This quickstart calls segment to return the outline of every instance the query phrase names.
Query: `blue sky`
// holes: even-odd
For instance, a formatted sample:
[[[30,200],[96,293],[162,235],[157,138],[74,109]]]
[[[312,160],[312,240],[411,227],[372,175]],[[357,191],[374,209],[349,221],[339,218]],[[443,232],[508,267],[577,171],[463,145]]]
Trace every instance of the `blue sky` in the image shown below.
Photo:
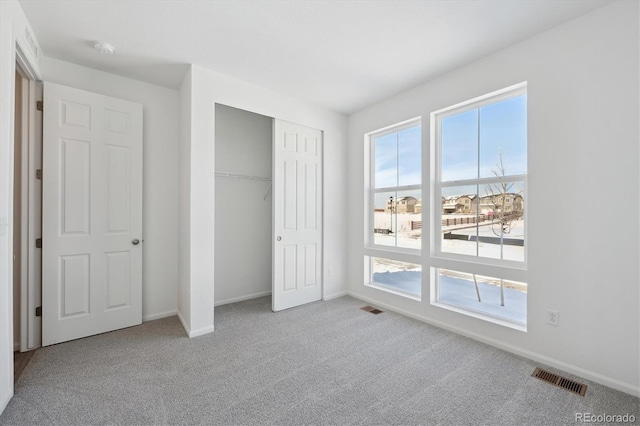
[[[375,139],[375,186],[378,188],[419,184],[421,183],[421,126],[416,126],[401,131],[380,137]]]
[[[507,175],[526,174],[527,129],[526,124],[526,95],[517,97],[442,119],[442,181],[492,177],[501,152]]]
[[[375,188],[421,184],[421,126],[419,125],[401,131],[380,137],[375,139]],[[376,193],[375,208],[384,208],[389,197],[413,196],[420,199],[420,191],[412,191],[397,194],[393,193]]]
[[[449,181],[493,176],[492,170],[496,170],[502,155],[507,175],[526,174],[527,131],[526,124],[527,111],[526,94],[517,97],[445,118],[442,122],[442,181]],[[417,126],[375,139],[375,187],[378,188],[416,184],[421,184],[421,127]],[[469,187],[448,188],[445,196],[468,193]],[[382,207],[391,194],[376,194],[376,207]]]

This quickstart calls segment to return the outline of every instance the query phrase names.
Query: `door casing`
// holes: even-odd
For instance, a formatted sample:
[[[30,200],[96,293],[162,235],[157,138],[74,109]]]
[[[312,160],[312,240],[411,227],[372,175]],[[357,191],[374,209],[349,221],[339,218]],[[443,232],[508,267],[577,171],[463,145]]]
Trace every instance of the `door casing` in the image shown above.
[[[32,350],[41,346],[41,317],[36,315],[36,308],[41,307],[41,251],[36,246],[36,239],[41,238],[41,226],[42,210],[41,206],[42,186],[42,181],[36,177],[36,171],[41,169],[42,149],[42,114],[37,109],[37,102],[42,100],[42,84],[37,81],[38,77],[33,70],[21,49],[16,49],[16,67],[22,79],[23,89],[21,94],[22,98],[22,110],[14,112],[21,115],[22,126],[21,143],[22,156],[21,173],[21,216],[22,228],[20,236],[21,240],[20,266],[21,274],[20,297],[20,328],[19,351],[24,352]]]

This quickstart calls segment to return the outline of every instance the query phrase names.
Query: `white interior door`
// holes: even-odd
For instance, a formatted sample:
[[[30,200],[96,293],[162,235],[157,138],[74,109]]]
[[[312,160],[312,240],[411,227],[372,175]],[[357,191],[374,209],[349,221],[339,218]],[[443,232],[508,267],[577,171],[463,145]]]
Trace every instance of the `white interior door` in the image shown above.
[[[278,120],[274,120],[273,205],[274,242],[273,249],[273,286],[272,295],[273,311],[278,311],[311,302],[321,300],[322,294],[322,131]]]
[[[142,313],[142,105],[50,83],[44,83],[43,139],[43,201],[42,284],[43,346],[79,338],[141,323]]]

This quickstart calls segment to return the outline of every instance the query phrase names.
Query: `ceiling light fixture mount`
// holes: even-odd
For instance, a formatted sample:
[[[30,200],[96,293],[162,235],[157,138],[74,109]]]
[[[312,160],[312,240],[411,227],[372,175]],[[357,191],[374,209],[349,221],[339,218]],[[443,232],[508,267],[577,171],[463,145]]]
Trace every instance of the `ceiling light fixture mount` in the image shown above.
[[[104,42],[103,42],[98,41],[94,42],[94,48],[102,54],[107,55],[113,55],[114,51],[114,47],[108,43]]]

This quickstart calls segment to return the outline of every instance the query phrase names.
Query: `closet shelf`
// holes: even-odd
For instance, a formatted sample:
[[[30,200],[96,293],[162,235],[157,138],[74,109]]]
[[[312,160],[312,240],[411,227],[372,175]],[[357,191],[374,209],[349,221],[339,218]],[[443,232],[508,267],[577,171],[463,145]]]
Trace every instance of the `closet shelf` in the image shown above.
[[[219,171],[215,171],[215,176],[218,177],[223,177],[237,179],[242,179],[262,181],[266,181],[271,182],[271,177],[264,177],[251,175],[241,174],[229,172]]]

